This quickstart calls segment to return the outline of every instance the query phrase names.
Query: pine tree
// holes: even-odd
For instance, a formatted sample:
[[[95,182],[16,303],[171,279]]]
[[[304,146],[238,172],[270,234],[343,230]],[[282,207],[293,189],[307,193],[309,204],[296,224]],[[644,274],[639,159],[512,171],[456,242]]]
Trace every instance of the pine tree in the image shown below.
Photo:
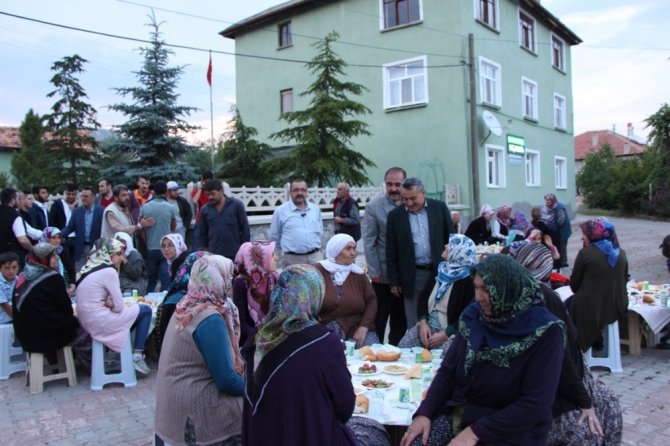
[[[260,166],[271,154],[271,147],[254,139],[258,132],[254,127],[246,126],[243,121],[239,111],[235,109],[232,123],[234,127],[218,145],[215,161],[222,166],[218,176],[224,179],[233,187],[264,185],[271,184],[272,180],[267,177],[267,171]]]
[[[42,184],[52,187],[53,176],[53,166],[56,159],[43,141],[45,130],[43,124],[43,118],[30,109],[26,114],[24,119],[19,128],[19,136],[21,144],[21,150],[13,155],[11,163],[11,171],[16,187],[22,190],[29,190],[35,184]]]
[[[305,110],[284,113],[281,118],[289,124],[289,128],[277,132],[271,137],[290,144],[295,143],[287,157],[275,159],[272,163],[281,170],[293,175],[301,175],[311,184],[315,184],[321,187],[341,181],[346,181],[353,185],[363,185],[369,183],[364,168],[376,166],[373,162],[359,152],[350,148],[354,137],[371,135],[365,122],[353,117],[370,113],[369,109],[362,104],[348,98],[348,95],[360,95],[366,88],[358,83],[340,81],[338,77],[345,76],[344,69],[348,65],[330,47],[340,37],[334,30],[324,38],[312,44],[317,50],[317,55],[305,65],[317,78],[300,96],[311,97],[309,105]]]
[[[196,176],[195,172],[188,165],[178,160],[194,148],[187,144],[182,134],[198,129],[181,118],[189,115],[198,108],[178,105],[177,85],[184,68],[180,66],[169,66],[169,58],[174,52],[166,48],[155,17],[151,16],[149,25],[152,29],[150,46],[139,48],[144,58],[143,66],[136,74],[139,86],[133,87],[116,88],[117,93],[125,97],[130,96],[133,103],[121,103],[110,105],[110,109],[125,114],[128,120],[117,128],[122,137],[112,145],[111,149],[117,149],[130,154],[129,163],[108,168],[102,172],[113,177],[122,176],[131,179],[138,174],[142,173],[154,178],[167,178],[184,180]]]
[[[90,133],[100,126],[95,119],[96,109],[86,102],[87,94],[80,84],[77,75],[84,72],[83,65],[88,61],[76,54],[64,58],[54,63],[50,69],[56,73],[50,81],[56,89],[46,95],[50,98],[56,97],[57,101],[51,106],[52,113],[46,116],[48,130],[50,137],[46,144],[61,162],[55,162],[52,168],[57,172],[56,181],[52,186],[60,189],[68,183],[87,184],[92,180],[94,172],[91,166],[91,161],[95,152],[96,142]]]

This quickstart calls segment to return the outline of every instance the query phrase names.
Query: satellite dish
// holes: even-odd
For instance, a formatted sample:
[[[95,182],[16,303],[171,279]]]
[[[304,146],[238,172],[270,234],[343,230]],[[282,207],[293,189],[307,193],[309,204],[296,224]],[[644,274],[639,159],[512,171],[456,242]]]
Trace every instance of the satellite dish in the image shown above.
[[[492,113],[488,111],[484,111],[482,115],[483,121],[486,126],[494,135],[498,136],[502,136],[502,127],[500,123],[496,117]]]

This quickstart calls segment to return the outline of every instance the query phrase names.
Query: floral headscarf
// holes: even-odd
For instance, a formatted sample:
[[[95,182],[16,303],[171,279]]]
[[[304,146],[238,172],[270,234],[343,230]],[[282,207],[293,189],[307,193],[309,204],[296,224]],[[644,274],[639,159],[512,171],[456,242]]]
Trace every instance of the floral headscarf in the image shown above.
[[[48,242],[41,242],[34,246],[32,251],[28,253],[25,266],[22,272],[18,276],[14,289],[14,298],[16,302],[17,310],[20,310],[23,303],[30,292],[38,283],[50,276],[58,273],[58,271],[51,268],[50,262],[56,248]]]
[[[234,261],[235,275],[242,278],[246,284],[247,292],[247,305],[250,316],[256,325],[263,319],[268,310],[270,297],[271,292],[276,282],[278,275],[277,271],[269,271],[273,262],[275,253],[275,242],[254,241],[243,243],[237,253]]]
[[[479,274],[488,292],[492,315],[487,317],[478,302],[471,303],[462,313],[459,323],[459,331],[467,342],[465,364],[466,375],[474,364],[480,362],[491,362],[500,367],[509,367],[510,361],[530,348],[552,325],[557,324],[565,331],[564,324],[549,312],[543,304],[543,295],[536,280],[520,265],[508,256],[502,255],[492,255],[486,257],[484,261],[473,268],[473,274]]]
[[[229,259],[219,255],[210,255],[199,259],[195,262],[191,270],[191,277],[186,295],[177,305],[175,311],[176,330],[178,334],[201,312],[210,309],[217,311],[225,321],[231,350],[234,355],[234,368],[238,374],[242,375],[244,370],[243,364],[238,347],[240,335],[239,315],[236,307],[230,298],[231,292],[233,272],[233,262]]]
[[[181,300],[187,291],[192,267],[197,260],[203,257],[211,255],[211,254],[205,251],[197,251],[187,255],[185,260],[178,269],[175,276],[168,289],[167,294],[162,304],[175,304]]]
[[[538,282],[548,284],[554,262],[550,250],[542,244],[525,242],[520,242],[525,244],[519,249],[514,251],[510,250],[510,255],[522,266],[527,269],[530,273]]]
[[[353,237],[347,234],[341,233],[331,237],[326,246],[326,259],[319,262],[331,275],[335,285],[343,285],[349,274],[352,272],[356,274],[363,274],[364,270],[354,263],[347,265],[337,264],[335,258],[342,252],[346,245],[352,242],[356,243]]]
[[[114,239],[122,242],[125,246],[125,256],[129,256],[131,252],[136,251],[132,238],[128,233],[122,232],[118,232],[114,234]]]
[[[451,234],[449,238],[448,253],[448,260],[440,263],[438,267],[438,273],[436,279],[439,284],[439,287],[435,296],[435,301],[439,302],[453,283],[468,276],[471,272],[471,268],[476,264],[476,247],[473,241],[469,238],[463,235],[457,234]]]
[[[589,241],[589,244],[595,246],[607,256],[610,267],[614,268],[619,258],[620,250],[618,239],[613,224],[604,218],[595,218],[582,223],[580,227],[583,233]]]
[[[61,235],[61,231],[55,227],[46,227],[42,232],[42,234],[37,242],[44,243],[50,243],[50,238]],[[55,251],[58,255],[63,251],[63,247],[64,246],[60,245],[56,247]]]
[[[167,239],[174,245],[176,253],[175,259],[179,257],[179,256],[188,249],[183,238],[180,233],[172,233],[166,235],[161,238],[161,245],[162,245],[163,240]],[[166,259],[169,268],[173,260]]]
[[[120,254],[125,251],[121,242],[115,239],[103,238],[95,242],[94,246],[89,255],[86,263],[77,275],[77,282],[78,284],[89,274],[100,269],[107,267],[114,267],[110,257],[115,254]]]
[[[511,226],[511,214],[512,208],[507,205],[503,205],[498,208],[497,213],[497,218],[499,222],[507,227]]]
[[[289,335],[303,330],[319,323],[318,316],[325,294],[325,286],[322,274],[314,267],[310,265],[299,264],[289,266],[280,274],[271,296],[269,312],[264,320],[260,325],[256,337],[256,348],[254,360],[254,371],[266,354],[286,340]]]

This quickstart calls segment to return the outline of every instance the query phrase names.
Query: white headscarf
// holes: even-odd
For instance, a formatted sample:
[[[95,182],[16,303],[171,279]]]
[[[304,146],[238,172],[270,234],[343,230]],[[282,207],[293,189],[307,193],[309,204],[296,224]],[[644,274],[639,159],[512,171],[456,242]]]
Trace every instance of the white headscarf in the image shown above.
[[[125,245],[125,256],[129,256],[131,252],[136,250],[133,243],[132,238],[128,233],[122,232],[118,232],[114,234],[114,239],[122,241]]]
[[[347,265],[343,265],[336,263],[335,259],[342,251],[348,243],[356,241],[350,235],[341,233],[331,237],[326,246],[326,259],[319,262],[327,271],[331,273],[335,285],[343,285],[350,272],[358,274],[363,274],[364,270],[354,263]]]

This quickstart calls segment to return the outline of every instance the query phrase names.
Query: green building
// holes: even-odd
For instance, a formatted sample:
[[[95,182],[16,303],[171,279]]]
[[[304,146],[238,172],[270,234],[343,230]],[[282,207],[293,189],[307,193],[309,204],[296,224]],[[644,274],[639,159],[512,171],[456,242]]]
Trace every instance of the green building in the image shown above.
[[[582,41],[536,0],[293,0],[277,5],[228,27],[221,34],[236,41],[236,104],[246,124],[257,128],[261,141],[286,125],[279,119],[281,112],[305,108],[308,98],[299,96],[313,80],[303,63],[315,55],[312,43],[334,29],[341,37],[332,47],[348,64],[347,79],[364,85],[369,91],[357,99],[373,111],[365,117],[372,135],[354,140],[354,146],[378,165],[367,172],[372,184],[381,184],[386,168],[397,165],[405,168],[410,176],[422,178],[429,192],[439,191],[444,183],[461,186],[461,202],[468,207],[471,217],[484,202],[495,207],[505,203],[527,212],[531,205],[543,204],[543,194],[553,191],[573,214],[575,203],[571,64],[570,47]]]

